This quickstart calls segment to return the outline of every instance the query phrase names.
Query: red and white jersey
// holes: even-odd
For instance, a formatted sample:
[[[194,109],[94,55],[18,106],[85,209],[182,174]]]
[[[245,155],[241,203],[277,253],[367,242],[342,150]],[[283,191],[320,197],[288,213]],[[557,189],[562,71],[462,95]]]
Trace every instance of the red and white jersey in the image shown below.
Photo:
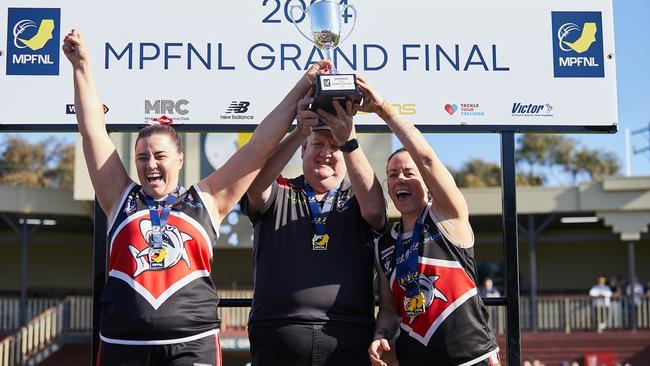
[[[473,248],[462,248],[451,243],[435,220],[429,206],[425,211],[423,221],[423,231],[418,249],[418,285],[424,296],[425,312],[413,317],[407,315],[405,308],[409,306],[405,291],[396,281],[395,258],[395,247],[400,230],[398,222],[391,231],[376,240],[375,252],[378,261],[390,284],[395,308],[401,320],[400,325],[402,329],[400,337],[410,337],[409,343],[418,348],[426,350],[426,354],[436,355],[436,362],[459,365],[471,361],[487,357],[497,349],[497,344],[487,322],[487,312],[480,298],[476,284],[476,271],[473,256]],[[403,242],[408,243],[412,233],[404,233]]]
[[[158,342],[170,343],[185,341],[196,336],[214,333],[220,324],[217,315],[218,296],[210,276],[211,271],[212,245],[219,235],[197,185],[179,192],[166,224],[162,229],[163,241],[162,249],[155,249],[149,244],[152,233],[152,226],[149,208],[144,201],[140,185],[133,183],[127,187],[121,198],[118,208],[111,217],[108,236],[109,250],[108,281],[102,294],[101,331],[102,339],[110,343],[147,344]]]

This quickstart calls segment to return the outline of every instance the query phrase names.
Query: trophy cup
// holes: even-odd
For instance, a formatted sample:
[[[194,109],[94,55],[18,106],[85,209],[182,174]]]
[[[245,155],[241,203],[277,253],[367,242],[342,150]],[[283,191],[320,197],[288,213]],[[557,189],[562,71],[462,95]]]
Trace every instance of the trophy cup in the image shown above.
[[[353,5],[346,5],[342,10],[337,0],[321,0],[312,4],[305,10],[302,5],[293,4],[290,9],[290,17],[292,22],[303,36],[317,47],[323,51],[325,59],[333,60],[334,49],[351,34],[356,24],[357,12]],[[341,74],[333,68],[329,74],[318,74],[315,83],[315,94],[311,109],[315,111],[319,107],[331,113],[336,113],[332,103],[332,99],[336,99],[345,107],[345,100],[350,100],[354,103],[359,103],[363,97],[356,85],[356,76],[352,74]],[[347,8],[352,9],[354,21],[350,32],[341,40],[340,36],[341,30],[341,15]],[[303,18],[308,14],[311,21],[312,38],[308,37],[299,27],[293,13],[296,8],[300,10]]]

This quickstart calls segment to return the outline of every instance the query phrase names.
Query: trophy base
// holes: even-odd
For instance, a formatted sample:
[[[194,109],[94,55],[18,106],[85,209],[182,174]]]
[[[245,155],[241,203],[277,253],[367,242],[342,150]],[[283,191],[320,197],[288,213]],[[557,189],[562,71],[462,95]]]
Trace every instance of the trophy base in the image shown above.
[[[315,84],[315,92],[314,101],[311,106],[310,110],[315,111],[319,108],[336,115],[336,111],[332,104],[332,100],[338,100],[341,106],[345,108],[345,104],[347,100],[351,100],[354,105],[362,102],[362,94],[358,89],[356,83],[356,78],[355,74],[322,74],[317,76]]]

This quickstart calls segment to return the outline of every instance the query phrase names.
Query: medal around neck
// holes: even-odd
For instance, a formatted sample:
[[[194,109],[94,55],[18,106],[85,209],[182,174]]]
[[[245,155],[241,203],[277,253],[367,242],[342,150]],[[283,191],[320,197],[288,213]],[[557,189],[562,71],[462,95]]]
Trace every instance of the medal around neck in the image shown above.
[[[315,233],[312,239],[312,249],[315,251],[323,251],[328,249],[329,235],[327,234],[320,235]]]
[[[403,303],[406,315],[411,317],[415,317],[425,312],[426,310],[426,304],[425,302],[426,298],[423,292],[419,291],[415,296],[410,297],[405,295]]]
[[[356,24],[357,14],[356,8],[352,5],[346,5],[342,8],[337,0],[322,0],[312,3],[306,10],[303,5],[294,4],[290,8],[290,17],[292,22],[303,36],[317,47],[323,51],[324,59],[333,61],[334,50],[352,33]],[[311,108],[314,112],[318,107],[334,114],[336,113],[331,100],[338,100],[343,107],[346,101],[350,100],[354,103],[361,103],[362,95],[356,86],[356,74],[341,74],[333,68],[329,74],[318,74],[315,83],[315,96]],[[347,9],[353,10],[353,25],[348,34],[341,41],[341,24],[342,14],[346,13]],[[297,24],[304,18],[306,13],[310,17],[312,38],[308,37]],[[294,16],[296,8],[302,13],[298,21]]]

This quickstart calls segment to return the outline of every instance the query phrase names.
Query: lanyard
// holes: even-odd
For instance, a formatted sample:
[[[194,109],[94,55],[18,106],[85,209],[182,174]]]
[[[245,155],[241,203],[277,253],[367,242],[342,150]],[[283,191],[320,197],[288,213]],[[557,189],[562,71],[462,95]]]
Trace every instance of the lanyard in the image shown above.
[[[307,184],[304,189],[307,196],[311,215],[314,226],[315,232],[318,235],[325,235],[325,226],[328,214],[330,212],[339,189],[338,187],[331,189],[328,193],[322,208],[319,205],[312,187]]]
[[[416,222],[410,239],[405,242],[402,237],[401,228],[395,243],[396,276],[398,283],[405,291],[408,297],[412,297],[416,295],[421,291],[418,282],[419,273],[418,270],[418,243],[420,242],[423,231],[423,215],[420,215]],[[404,246],[408,246],[407,250]]]
[[[142,190],[143,199],[149,208],[152,227],[152,241],[151,243],[155,249],[159,249],[163,247],[163,240],[162,229],[166,226],[171,210],[172,205],[176,200],[180,187],[179,187],[172,193],[168,194],[164,202],[162,213],[159,214],[158,208],[159,204]]]

